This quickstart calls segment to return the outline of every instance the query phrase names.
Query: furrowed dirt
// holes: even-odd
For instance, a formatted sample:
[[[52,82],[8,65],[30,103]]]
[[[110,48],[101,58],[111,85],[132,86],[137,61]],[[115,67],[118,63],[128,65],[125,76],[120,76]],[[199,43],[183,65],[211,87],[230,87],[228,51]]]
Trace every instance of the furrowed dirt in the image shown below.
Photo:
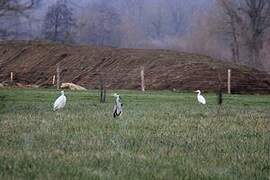
[[[204,91],[216,91],[220,80],[224,91],[227,87],[227,69],[231,69],[232,73],[232,92],[265,93],[270,93],[270,74],[243,66],[223,62],[204,55],[195,54],[166,50],[119,49],[106,47],[84,46],[76,46],[35,42],[13,42],[11,43],[0,43],[0,82],[8,81],[10,76],[10,72],[14,72],[15,76],[14,81],[23,84],[34,84],[46,87],[52,86],[52,78],[56,73],[56,64],[60,64],[62,82],[71,82],[87,88],[99,88],[100,80],[103,79],[108,89],[140,89],[140,71],[143,66],[145,70],[145,81],[146,89],[157,90],[172,89],[181,90],[191,90],[200,89]]]

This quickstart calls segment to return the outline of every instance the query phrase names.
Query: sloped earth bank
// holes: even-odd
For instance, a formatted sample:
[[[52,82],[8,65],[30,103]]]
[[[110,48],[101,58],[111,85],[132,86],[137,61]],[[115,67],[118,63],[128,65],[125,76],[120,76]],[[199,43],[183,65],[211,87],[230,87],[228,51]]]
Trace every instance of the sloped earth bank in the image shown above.
[[[270,75],[266,73],[239,65],[226,63],[212,58],[208,56],[167,50],[118,49],[106,47],[84,46],[75,46],[59,44],[54,44],[38,42],[8,42],[0,44],[0,82],[8,81],[10,76],[10,72],[14,72],[15,76],[14,81],[23,84],[34,84],[46,87],[52,86],[52,78],[56,73],[56,65],[60,63],[61,77],[61,82],[71,82],[87,88],[98,88],[102,78],[108,89],[139,89],[141,80],[140,75],[141,67],[145,68],[145,81],[146,89],[157,90],[162,90],[166,89],[171,90],[191,90],[200,89],[204,91],[215,91],[217,88],[217,82],[222,81],[222,89],[226,90],[227,86],[227,69],[231,69],[232,73],[232,92],[238,93],[242,93],[246,92],[251,93],[270,93]]]

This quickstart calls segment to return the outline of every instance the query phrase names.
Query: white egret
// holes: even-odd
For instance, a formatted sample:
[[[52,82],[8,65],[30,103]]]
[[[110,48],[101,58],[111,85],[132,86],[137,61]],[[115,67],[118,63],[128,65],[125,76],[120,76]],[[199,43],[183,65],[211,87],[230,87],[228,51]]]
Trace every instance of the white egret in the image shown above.
[[[58,109],[64,108],[64,107],[66,103],[66,96],[64,95],[64,91],[61,91],[61,96],[58,97],[54,103],[53,107],[53,111],[60,110]]]
[[[117,99],[115,99],[115,103],[113,109],[113,117],[116,118],[116,116],[121,116],[123,111],[122,106],[124,105],[121,103],[121,99],[119,95],[115,93],[115,94],[112,95]]]
[[[206,104],[206,102],[205,98],[201,95],[201,91],[200,90],[194,91],[199,94],[197,94],[197,99],[199,103],[204,104]]]

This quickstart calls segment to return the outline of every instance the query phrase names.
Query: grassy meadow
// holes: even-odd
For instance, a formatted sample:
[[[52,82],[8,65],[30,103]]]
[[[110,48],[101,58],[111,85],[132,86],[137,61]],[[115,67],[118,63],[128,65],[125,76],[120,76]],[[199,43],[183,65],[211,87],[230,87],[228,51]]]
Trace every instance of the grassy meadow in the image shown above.
[[[217,99],[215,94],[204,94],[207,100],[207,106],[197,104],[195,93],[178,93],[166,91],[157,91],[141,93],[137,91],[111,91],[107,93],[107,103],[100,104],[98,91],[76,92],[66,91],[67,103],[65,108],[57,112],[52,111],[53,101],[61,94],[53,90],[43,90],[0,89],[0,179],[270,179],[270,96],[238,95],[224,96],[224,103],[221,108],[216,104]],[[114,119],[112,115],[113,97],[109,95],[114,92],[118,92],[122,97],[124,105],[124,112],[121,117]]]

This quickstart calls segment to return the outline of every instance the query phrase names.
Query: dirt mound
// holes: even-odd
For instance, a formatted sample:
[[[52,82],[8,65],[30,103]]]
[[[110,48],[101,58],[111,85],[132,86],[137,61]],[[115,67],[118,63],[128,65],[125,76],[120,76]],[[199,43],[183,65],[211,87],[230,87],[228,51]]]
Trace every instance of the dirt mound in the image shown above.
[[[61,82],[71,82],[89,88],[98,88],[102,78],[107,87],[113,89],[140,89],[140,70],[143,65],[145,72],[145,79],[146,89],[166,89],[189,90],[200,89],[205,91],[210,90],[216,90],[219,72],[224,91],[227,86],[227,69],[231,69],[232,73],[232,92],[261,92],[270,93],[270,76],[266,73],[245,67],[216,60],[204,55],[185,53],[167,50],[118,49],[106,47],[84,46],[76,46],[35,42],[25,43],[27,42],[14,42],[12,43],[4,43],[0,44],[0,82],[8,80],[11,71],[15,73],[15,77],[14,81],[24,84],[36,84],[44,87],[52,86],[52,78],[56,73],[56,65],[60,62],[61,78]]]

